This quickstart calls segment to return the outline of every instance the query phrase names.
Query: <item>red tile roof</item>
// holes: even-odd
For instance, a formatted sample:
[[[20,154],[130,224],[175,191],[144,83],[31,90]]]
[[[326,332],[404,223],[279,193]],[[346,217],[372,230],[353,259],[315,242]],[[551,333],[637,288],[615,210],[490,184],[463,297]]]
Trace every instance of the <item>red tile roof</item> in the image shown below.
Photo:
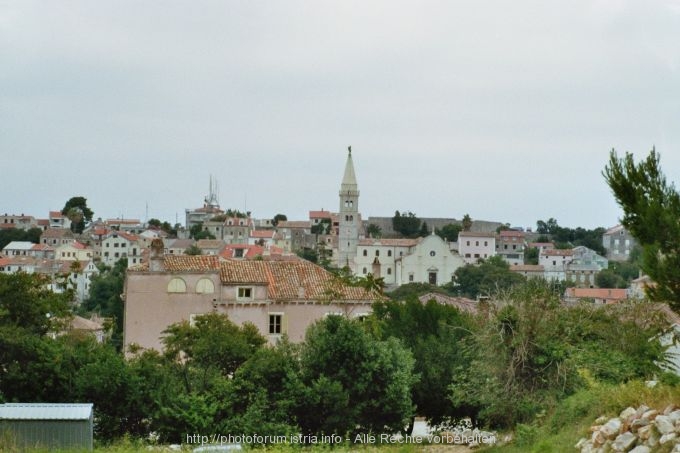
[[[437,293],[427,293],[418,298],[421,303],[426,303],[431,300],[433,300],[440,304],[452,306],[456,308],[460,311],[475,314],[478,310],[477,302],[474,300],[462,297],[455,297]]]
[[[57,218],[62,218],[65,216],[60,212],[62,211],[50,211],[49,213],[49,217],[50,219]]]
[[[311,222],[309,221],[282,221],[277,224],[277,228],[311,228]]]
[[[459,234],[460,237],[482,237],[495,238],[495,233],[474,232],[470,231],[461,231]]]
[[[218,271],[220,262],[218,257],[214,255],[164,255],[164,265],[166,270],[170,272],[195,272]],[[143,266],[148,269],[148,266],[144,265]]]
[[[331,219],[332,215],[330,211],[321,210],[319,211],[309,211],[309,218],[311,219],[320,218],[327,219]]]

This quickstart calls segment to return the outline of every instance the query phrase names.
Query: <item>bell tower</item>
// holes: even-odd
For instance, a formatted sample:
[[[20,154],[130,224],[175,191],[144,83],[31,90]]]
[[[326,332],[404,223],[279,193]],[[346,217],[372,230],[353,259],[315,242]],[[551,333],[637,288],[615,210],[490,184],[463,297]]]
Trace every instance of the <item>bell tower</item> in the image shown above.
[[[352,159],[351,145],[348,149],[348,154],[343,177],[339,193],[339,221],[338,244],[338,259],[337,266],[340,268],[347,266],[354,272],[354,258],[356,254],[361,223],[358,207],[359,203],[359,192]]]

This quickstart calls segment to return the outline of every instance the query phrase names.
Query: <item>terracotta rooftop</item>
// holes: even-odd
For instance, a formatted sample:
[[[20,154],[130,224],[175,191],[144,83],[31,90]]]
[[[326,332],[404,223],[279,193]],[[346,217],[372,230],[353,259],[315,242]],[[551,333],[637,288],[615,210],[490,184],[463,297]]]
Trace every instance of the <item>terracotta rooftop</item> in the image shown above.
[[[214,255],[164,255],[164,265],[166,270],[170,272],[186,272],[215,271],[219,270],[219,258]]]
[[[48,228],[42,233],[41,237],[46,238],[62,238],[67,237],[72,238],[73,236],[72,232],[68,229],[62,228]]]
[[[223,240],[215,239],[199,239],[196,244],[197,247],[202,249],[206,248],[211,249],[220,249],[225,248],[226,244]]]
[[[329,211],[321,210],[319,211],[309,211],[309,217],[310,219],[319,218],[324,218],[331,219],[331,212]]]
[[[327,298],[332,292],[334,300],[357,300],[376,299],[382,297],[375,293],[369,293],[365,289],[346,285],[335,279],[333,275],[321,267],[305,260],[285,261],[251,261],[227,260],[222,262],[220,275],[223,285],[245,284],[246,283],[267,285],[268,298],[275,300],[317,300]]]
[[[49,217],[50,219],[55,218],[53,219],[59,218],[63,218],[64,216],[61,211],[50,211],[49,213]]]

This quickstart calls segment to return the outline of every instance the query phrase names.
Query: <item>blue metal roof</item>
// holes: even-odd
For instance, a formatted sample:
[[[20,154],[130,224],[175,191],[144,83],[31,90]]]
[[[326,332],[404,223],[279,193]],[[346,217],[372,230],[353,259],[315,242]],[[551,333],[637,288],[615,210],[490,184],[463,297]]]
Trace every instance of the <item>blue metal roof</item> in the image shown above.
[[[59,404],[37,403],[8,403],[4,404],[0,404],[0,420],[88,420],[92,417],[93,403],[77,404]]]

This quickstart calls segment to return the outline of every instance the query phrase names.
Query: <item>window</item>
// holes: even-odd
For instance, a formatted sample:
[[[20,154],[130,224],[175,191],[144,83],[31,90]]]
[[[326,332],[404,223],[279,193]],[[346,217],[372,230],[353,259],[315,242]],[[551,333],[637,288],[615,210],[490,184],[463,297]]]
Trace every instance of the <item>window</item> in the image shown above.
[[[475,241],[475,246],[479,246],[479,241]]]
[[[367,256],[368,253],[367,249],[364,249],[363,252],[363,256]]]
[[[362,271],[362,272],[365,276],[367,273],[367,269],[365,266]]]
[[[414,280],[414,276],[411,272],[411,274],[409,274],[409,282],[413,282]]]
[[[485,247],[488,246],[488,241],[484,241],[484,245]]]
[[[248,287],[238,287],[237,292],[237,298],[240,299],[252,299],[252,288]]]
[[[392,274],[392,270],[389,266],[387,269],[387,274],[390,275]]]
[[[183,279],[175,277],[176,278],[172,278],[168,284],[167,291],[169,293],[185,293],[186,291],[186,284]]]
[[[210,294],[214,293],[215,289],[214,284],[210,279],[206,278],[202,278],[197,282],[196,289],[196,293],[203,294]]]
[[[436,252],[433,250],[431,251],[429,252],[431,253],[429,253],[431,257],[432,257],[436,256]]]
[[[120,246],[120,244],[118,243],[114,243],[114,248],[116,248]]]
[[[392,251],[390,250],[387,251],[387,256],[390,257],[392,256]]]
[[[465,256],[466,258],[470,258],[471,256],[471,254],[470,253],[466,253]]]
[[[508,249],[508,245],[506,243],[504,246],[505,251],[506,250]]]
[[[375,252],[375,256],[378,257],[380,254],[379,250],[376,250]]]
[[[269,313],[269,326],[268,331],[270,335],[279,335],[284,333],[283,324],[283,313]]]
[[[477,253],[475,254],[474,255],[475,258],[480,258],[480,254]]]
[[[470,246],[470,241],[466,241],[466,245],[469,246]]]

